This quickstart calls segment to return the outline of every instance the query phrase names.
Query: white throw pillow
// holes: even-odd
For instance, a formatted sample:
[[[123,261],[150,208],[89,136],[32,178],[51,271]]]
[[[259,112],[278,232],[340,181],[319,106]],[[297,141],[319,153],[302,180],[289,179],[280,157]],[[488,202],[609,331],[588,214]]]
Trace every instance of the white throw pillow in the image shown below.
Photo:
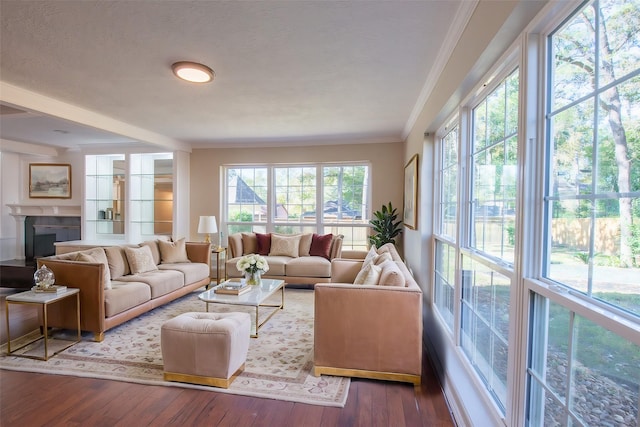
[[[287,256],[295,258],[299,257],[299,253],[300,235],[288,236],[273,234],[271,236],[271,246],[269,256]]]
[[[157,270],[157,266],[154,262],[152,252],[150,247],[145,245],[137,248],[133,247],[125,247],[125,251],[132,274],[137,274]]]
[[[354,281],[354,284],[359,285],[377,285],[378,283],[381,272],[381,267],[373,264],[369,263],[360,270]]]
[[[392,286],[405,287],[406,283],[405,278],[401,270],[395,261],[391,260],[391,256],[390,259],[386,261],[379,265],[381,269],[381,273],[378,284],[385,286]]]

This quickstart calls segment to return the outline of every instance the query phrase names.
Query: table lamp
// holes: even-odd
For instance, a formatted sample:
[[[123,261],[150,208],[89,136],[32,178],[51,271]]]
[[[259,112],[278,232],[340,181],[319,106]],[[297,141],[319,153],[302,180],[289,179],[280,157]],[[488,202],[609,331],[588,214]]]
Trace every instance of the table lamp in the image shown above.
[[[198,234],[206,234],[205,241],[207,243],[211,243],[210,236],[211,233],[217,233],[218,229],[217,230],[216,217],[214,216],[199,216]]]

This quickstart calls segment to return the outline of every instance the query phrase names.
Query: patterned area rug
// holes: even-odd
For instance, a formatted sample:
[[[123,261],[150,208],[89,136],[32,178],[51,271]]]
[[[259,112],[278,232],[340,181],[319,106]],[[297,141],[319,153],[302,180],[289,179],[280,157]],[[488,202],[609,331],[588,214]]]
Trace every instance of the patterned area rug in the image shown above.
[[[165,321],[185,312],[206,310],[205,303],[198,300],[196,292],[136,318],[105,333],[105,340],[100,343],[90,341],[91,336],[84,336],[83,340],[45,362],[31,359],[6,355],[6,344],[1,347],[0,368],[4,369],[125,381],[145,384],[182,387],[298,402],[317,405],[344,407],[350,384],[349,378],[326,376],[316,377],[312,376],[313,356],[313,291],[307,290],[287,289],[285,293],[285,308],[277,313],[260,329],[258,338],[252,338],[244,372],[226,389],[164,381],[160,339],[160,327]],[[245,311],[245,307],[211,304],[208,311]],[[273,302],[279,302],[279,293],[273,297]]]

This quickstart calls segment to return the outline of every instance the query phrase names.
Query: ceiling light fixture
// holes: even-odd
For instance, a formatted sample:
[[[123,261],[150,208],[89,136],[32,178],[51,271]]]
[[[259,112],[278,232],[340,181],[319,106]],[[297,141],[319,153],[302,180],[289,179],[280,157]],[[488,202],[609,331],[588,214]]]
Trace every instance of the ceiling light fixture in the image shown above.
[[[215,73],[213,70],[205,65],[193,62],[183,61],[172,64],[173,73],[179,78],[194,83],[206,83],[210,82],[214,79]]]

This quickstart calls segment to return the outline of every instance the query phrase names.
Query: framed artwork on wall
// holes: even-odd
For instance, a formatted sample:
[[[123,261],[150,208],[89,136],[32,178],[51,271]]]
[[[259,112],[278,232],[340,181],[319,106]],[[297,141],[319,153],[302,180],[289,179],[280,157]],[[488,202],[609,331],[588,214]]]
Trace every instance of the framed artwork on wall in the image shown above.
[[[29,198],[57,198],[64,199],[71,198],[71,164],[33,163],[29,165]]]
[[[415,154],[404,168],[404,201],[403,222],[405,226],[411,229],[417,229],[418,205],[418,154]]]

